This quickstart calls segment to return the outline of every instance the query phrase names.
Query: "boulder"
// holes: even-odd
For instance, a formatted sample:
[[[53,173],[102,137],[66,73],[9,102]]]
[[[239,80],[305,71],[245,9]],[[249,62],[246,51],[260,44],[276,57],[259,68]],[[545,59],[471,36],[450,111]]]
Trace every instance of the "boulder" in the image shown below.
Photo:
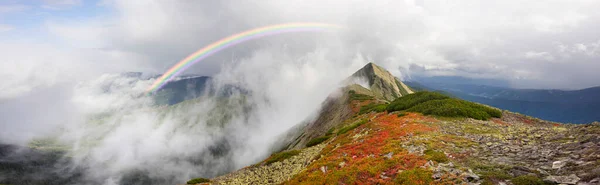
[[[543,180],[545,181],[557,184],[569,184],[573,185],[577,184],[578,181],[579,183],[580,178],[573,174],[572,174],[568,176],[548,176]]]
[[[558,169],[563,167],[568,163],[565,161],[554,161],[552,164],[552,169]]]

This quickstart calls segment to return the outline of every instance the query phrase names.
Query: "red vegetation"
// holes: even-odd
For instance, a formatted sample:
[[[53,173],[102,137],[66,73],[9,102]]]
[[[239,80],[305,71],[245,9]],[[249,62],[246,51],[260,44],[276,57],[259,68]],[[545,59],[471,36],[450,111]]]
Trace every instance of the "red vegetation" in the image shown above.
[[[494,119],[490,119],[495,123],[500,125],[507,126],[511,124],[505,122],[500,119],[496,118],[492,118]]]
[[[323,150],[319,159],[311,164],[308,168],[284,184],[394,184],[394,180],[399,170],[409,170],[417,168],[425,164],[426,160],[421,156],[410,154],[402,148],[400,143],[408,136],[434,131],[436,128],[420,123],[434,121],[436,120],[416,113],[409,113],[405,116],[399,117],[395,114],[379,113],[373,113],[361,116],[355,119],[371,118],[369,122],[339,136]]]
[[[353,100],[351,103],[351,108],[353,113],[355,114],[359,112],[361,107],[368,105],[376,101],[372,100]]]

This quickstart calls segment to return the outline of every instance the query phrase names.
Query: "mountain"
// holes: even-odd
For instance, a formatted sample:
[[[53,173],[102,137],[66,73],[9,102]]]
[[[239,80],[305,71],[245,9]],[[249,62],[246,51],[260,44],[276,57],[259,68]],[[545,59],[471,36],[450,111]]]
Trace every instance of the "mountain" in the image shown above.
[[[455,96],[429,91],[413,91],[427,87],[411,88],[394,77],[390,78],[384,69],[373,64],[368,64],[345,81],[349,84],[333,94],[324,102],[316,120],[303,123],[281,137],[281,150],[274,153],[263,161],[228,174],[211,179],[197,179],[189,184],[206,180],[211,184],[415,184],[511,184],[515,185],[538,184],[600,184],[600,123],[572,125],[548,121],[460,99]],[[355,80],[356,76],[367,79]]]
[[[158,91],[155,95],[155,100],[157,104],[162,105],[172,105],[188,100],[197,98],[204,93],[208,84],[212,78],[205,76],[200,76],[198,77],[190,77],[177,80],[169,82]]]
[[[485,85],[470,84],[468,80],[464,83],[460,82],[446,83],[447,80],[438,80],[443,77],[437,77],[436,80],[428,79],[415,82],[406,82],[412,85],[420,85],[430,89],[444,91],[460,98],[516,112],[533,116],[552,121],[571,123],[589,123],[595,121],[600,121],[600,115],[597,110],[600,110],[600,87],[595,87],[578,90],[548,90],[526,89],[514,89],[506,87],[500,87]]]
[[[297,128],[293,129],[292,133],[289,133],[288,139],[294,139],[288,142],[287,149],[300,148],[304,147],[310,140],[323,135],[330,129],[337,126],[352,116],[352,107],[347,100],[357,98],[356,93],[362,94],[370,97],[374,97],[382,102],[394,100],[396,98],[413,93],[411,89],[387,71],[373,63],[369,63],[342,82],[349,85],[340,91],[348,91],[356,92],[355,94],[343,93],[343,96],[330,96],[324,103],[319,115],[315,121],[311,123],[300,124]],[[367,82],[361,85],[356,84],[357,80]]]
[[[390,101],[407,94],[413,93],[412,89],[411,89],[398,79],[386,70],[377,65],[373,63],[369,63],[359,70],[346,80],[347,83],[352,81],[353,79],[364,80],[368,81],[368,88],[371,92],[373,96]]]

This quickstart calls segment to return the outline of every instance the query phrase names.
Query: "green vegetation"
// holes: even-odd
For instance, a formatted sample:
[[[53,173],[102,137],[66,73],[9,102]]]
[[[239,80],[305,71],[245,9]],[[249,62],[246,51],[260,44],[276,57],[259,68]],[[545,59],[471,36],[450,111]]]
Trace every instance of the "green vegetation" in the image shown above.
[[[291,157],[299,154],[301,152],[298,150],[292,150],[290,151],[286,151],[278,153],[271,155],[266,161],[265,159],[265,164],[267,164],[267,165],[272,163],[282,161],[286,159],[291,158]]]
[[[432,172],[424,169],[418,168],[410,170],[408,170],[404,171],[397,175],[395,182],[396,184],[409,185],[424,185],[431,184],[433,181],[432,176]]]
[[[413,107],[406,111],[418,112],[422,113],[426,115],[433,115],[449,117],[468,117],[480,120],[487,120],[493,117],[500,117],[501,113],[500,111],[480,105],[462,100],[454,99],[447,99],[443,100],[434,100],[423,103]]]
[[[401,97],[395,100],[388,106],[387,110],[390,112],[404,110],[411,108],[418,104],[433,100],[446,99],[451,98],[449,97],[444,95],[436,92],[420,91],[422,92],[418,92],[404,96]]]
[[[319,144],[325,141],[331,137],[331,135],[325,135],[327,136],[323,136],[315,138],[309,141],[306,145],[306,147],[311,147]]]
[[[458,99],[455,99],[437,92],[431,92],[423,91],[401,97],[395,100],[386,107],[389,112],[396,111],[400,111],[419,112],[428,115],[434,115],[448,117],[467,117],[482,120],[487,120],[493,117],[499,118],[502,114],[501,111],[493,108],[471,102]]]
[[[326,133],[326,135],[332,135],[335,129],[334,127],[330,128]]]
[[[509,179],[513,177],[502,171],[495,169],[493,170],[495,171],[488,171],[477,173],[480,174],[482,179],[483,179],[482,185],[488,185],[497,184],[497,182],[503,181]]]
[[[193,184],[206,183],[210,182],[210,180],[205,178],[196,178],[192,179],[188,181],[187,180],[187,184]]]
[[[425,157],[428,160],[437,161],[435,162],[443,163],[448,161],[448,159],[446,155],[442,152],[429,149],[424,151]]]
[[[402,117],[408,115],[404,112],[401,112],[397,114],[398,117]]]
[[[511,182],[515,185],[543,185],[545,184],[542,180],[535,176],[525,175],[524,176],[520,176],[512,179]]]
[[[373,111],[378,112],[382,112],[386,111],[388,105],[386,104],[380,104],[372,103],[361,107],[359,113],[359,114],[363,114],[368,113]]]
[[[344,127],[340,129],[337,133],[337,135],[339,135],[347,133],[347,132],[356,128],[363,124],[367,123],[369,121],[366,119],[362,119],[358,121]]]
[[[350,100],[352,101],[353,100],[365,101],[363,100],[373,100],[374,98],[375,97],[363,94],[358,94],[353,90],[351,90],[348,92],[350,96]]]

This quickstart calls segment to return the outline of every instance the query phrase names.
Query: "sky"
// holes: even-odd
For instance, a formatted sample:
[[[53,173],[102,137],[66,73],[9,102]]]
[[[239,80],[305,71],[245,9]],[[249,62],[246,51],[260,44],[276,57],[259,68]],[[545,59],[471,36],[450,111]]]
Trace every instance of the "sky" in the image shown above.
[[[133,170],[144,170],[155,176],[184,182],[189,178],[201,176],[210,177],[252,164],[263,159],[271,153],[276,141],[290,129],[314,118],[325,99],[332,96],[343,80],[369,62],[374,62],[405,81],[418,76],[458,76],[502,82],[516,88],[578,89],[600,85],[600,33],[600,0],[542,0],[530,1],[514,0],[492,1],[470,0],[457,1],[445,0],[269,0],[242,1],[236,0],[207,1],[166,0],[2,0],[0,6],[0,142],[22,145],[38,137],[57,137],[77,150],[72,155],[74,163],[90,167],[86,177],[104,184],[118,184],[124,174]],[[153,80],[120,75],[125,72],[143,72],[145,77],[163,73],[180,60],[206,45],[233,34],[253,28],[290,22],[320,22],[340,25],[345,29],[335,32],[282,34],[242,43],[213,55],[188,69],[185,74],[207,75],[215,77],[211,88],[229,91],[232,84],[246,90],[242,103],[231,100],[225,102],[234,114],[224,127],[214,128],[213,110],[221,100],[217,97],[204,97],[187,110],[169,111],[153,106],[151,98],[143,95]],[[226,155],[212,155],[206,152],[223,141],[232,148]],[[193,163],[197,156],[213,163]]]
[[[133,71],[160,74],[181,59],[198,49],[223,37],[251,28],[286,22],[326,22],[348,27],[348,33],[333,36],[346,41],[348,53],[360,54],[372,61],[385,67],[398,77],[448,75],[507,80],[515,88],[527,88],[579,89],[598,85],[600,61],[600,36],[594,31],[600,28],[599,2],[594,0],[553,0],[527,1],[511,0],[496,2],[468,0],[459,2],[439,0],[372,1],[351,0],[304,1],[296,0],[282,2],[274,0],[241,2],[232,0],[218,1],[182,1],[138,0],[124,1],[102,0],[5,0],[0,3],[0,51],[2,55],[0,74],[8,83],[0,84],[2,99],[14,97],[40,87],[48,87],[69,81],[74,78],[85,79],[107,73]],[[262,47],[284,37],[277,37],[249,43],[224,51],[191,68],[185,73],[205,75],[213,75],[218,72],[223,60],[235,60],[246,57]],[[275,43],[292,47],[302,47],[301,41],[291,39]]]

